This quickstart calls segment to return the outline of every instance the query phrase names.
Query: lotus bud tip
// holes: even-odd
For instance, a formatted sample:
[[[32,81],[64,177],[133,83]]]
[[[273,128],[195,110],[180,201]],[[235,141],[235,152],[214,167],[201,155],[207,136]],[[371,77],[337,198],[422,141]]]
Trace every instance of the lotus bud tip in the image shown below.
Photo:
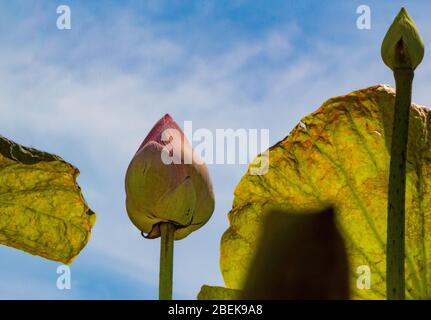
[[[381,47],[381,55],[384,62],[387,66],[393,70],[403,68],[410,68],[414,70],[422,61],[424,53],[424,44],[415,24],[404,7],[402,7],[386,34]]]

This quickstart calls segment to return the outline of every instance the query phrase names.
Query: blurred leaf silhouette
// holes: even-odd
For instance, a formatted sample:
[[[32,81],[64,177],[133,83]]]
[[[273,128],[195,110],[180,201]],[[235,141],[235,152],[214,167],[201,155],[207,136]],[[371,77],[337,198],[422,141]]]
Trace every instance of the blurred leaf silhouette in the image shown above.
[[[291,214],[283,211],[273,211],[267,214],[263,225],[263,233],[250,269],[246,282],[242,298],[247,299],[349,299],[349,277],[347,256],[343,240],[335,224],[333,208],[329,208],[320,212],[312,213]]]

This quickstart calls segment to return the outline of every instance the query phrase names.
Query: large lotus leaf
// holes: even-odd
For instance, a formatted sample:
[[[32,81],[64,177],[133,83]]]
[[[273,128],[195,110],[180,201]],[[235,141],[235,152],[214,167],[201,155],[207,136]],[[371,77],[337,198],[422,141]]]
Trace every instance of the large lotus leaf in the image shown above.
[[[88,241],[90,236],[90,231],[95,221],[95,215],[87,205],[76,182],[76,178],[79,173],[78,169],[69,164],[59,157],[30,148],[23,147],[5,138],[0,135],[0,243],[9,246],[49,259],[66,263],[71,263]]]
[[[345,238],[350,261],[352,297],[356,298],[385,299],[385,282],[386,258],[385,254],[389,155],[395,94],[391,87],[379,85],[356,91],[344,96],[329,99],[316,111],[302,119],[286,138],[269,149],[269,172],[264,175],[245,175],[237,186],[232,210],[227,214],[231,225],[224,234],[221,243],[221,269],[227,288],[239,289],[243,287],[248,268],[256,249],[257,242],[261,232],[262,216],[274,205],[291,210],[316,210],[332,203],[337,210],[337,223]],[[431,295],[431,196],[430,192],[431,172],[431,151],[428,133],[430,129],[430,110],[412,103],[407,162],[406,217],[406,294],[408,298],[423,298]],[[356,274],[358,266],[369,266],[371,273],[371,289],[358,289],[356,281],[361,274]]]

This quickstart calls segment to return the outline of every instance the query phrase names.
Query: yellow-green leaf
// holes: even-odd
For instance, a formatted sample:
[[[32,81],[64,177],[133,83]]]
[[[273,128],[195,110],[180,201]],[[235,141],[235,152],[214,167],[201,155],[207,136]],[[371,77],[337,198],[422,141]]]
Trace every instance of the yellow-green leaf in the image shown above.
[[[223,236],[221,244],[221,269],[227,288],[242,289],[261,231],[262,217],[273,205],[290,210],[316,210],[331,204],[337,209],[337,222],[346,242],[350,263],[352,296],[356,298],[385,299],[385,253],[389,157],[394,103],[394,89],[380,85],[353,92],[345,96],[329,99],[315,112],[303,118],[287,137],[269,150],[269,172],[264,175],[245,175],[237,186],[232,210],[228,214],[230,226]],[[425,298],[431,294],[431,153],[429,134],[431,115],[429,109],[412,104],[411,111],[407,164],[406,213],[406,297],[411,298]],[[364,274],[369,266],[371,273],[371,288],[358,289],[357,278]]]
[[[203,285],[197,297],[198,300],[236,300],[240,299],[240,297],[241,291],[239,290],[228,289],[223,287]]]
[[[89,240],[91,229],[95,222],[95,215],[87,205],[76,182],[79,173],[78,169],[57,156],[30,148],[26,148],[0,136],[0,243],[9,246],[52,260],[68,263],[72,262]]]

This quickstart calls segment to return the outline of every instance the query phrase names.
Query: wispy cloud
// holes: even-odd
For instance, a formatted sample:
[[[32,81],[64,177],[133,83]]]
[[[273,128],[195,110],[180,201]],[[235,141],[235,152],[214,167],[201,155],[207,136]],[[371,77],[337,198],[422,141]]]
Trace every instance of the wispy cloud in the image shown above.
[[[102,297],[91,290],[92,280],[106,281],[105,290],[109,290],[110,278],[124,278],[124,290],[138,290],[131,283],[141,284],[151,291],[142,297],[156,298],[159,246],[158,241],[143,240],[128,219],[124,205],[123,178],[129,161],[151,126],[165,113],[171,113],[177,121],[192,120],[195,128],[270,128],[271,143],[281,140],[301,118],[315,109],[327,98],[381,82],[392,82],[390,73],[379,60],[379,40],[384,30],[377,25],[374,30],[366,34],[352,28],[333,35],[335,40],[326,34],[309,34],[298,20],[282,21],[254,34],[238,27],[229,19],[221,19],[215,27],[204,28],[196,22],[217,12],[217,6],[198,7],[190,18],[150,20],[146,14],[160,15],[164,6],[157,1],[150,1],[144,8],[134,4],[147,13],[141,17],[129,8],[94,8],[76,5],[73,18],[73,27],[70,32],[55,30],[55,23],[42,4],[36,7],[32,13],[23,11],[19,20],[9,19],[13,36],[1,35],[3,41],[0,45],[0,125],[2,134],[19,142],[59,154],[81,169],[80,183],[90,205],[99,215],[91,242],[72,266],[72,270],[76,269],[84,289],[75,292],[74,297]],[[194,299],[201,284],[223,284],[219,268],[219,240],[228,223],[226,215],[231,205],[233,190],[245,170],[245,166],[212,165],[209,169],[214,181],[216,208],[212,220],[200,230],[175,245],[175,295]],[[2,296],[13,295],[29,280],[42,297],[55,297],[37,277],[22,273],[29,264],[38,268],[54,268],[55,264],[34,262],[39,258],[22,256],[25,265],[1,274]],[[429,100],[428,88],[419,83],[417,87],[418,97]],[[337,14],[351,14],[354,27],[354,13],[343,7],[326,19],[335,20]],[[1,250],[1,261],[15,255],[14,250]],[[113,290],[102,298],[122,297],[123,293]],[[355,36],[359,41],[346,41],[342,37],[347,33],[353,40]],[[426,61],[422,70],[430,70],[430,64]],[[329,22],[331,30],[337,30],[337,26]],[[419,75],[420,81],[425,81],[424,76]]]

